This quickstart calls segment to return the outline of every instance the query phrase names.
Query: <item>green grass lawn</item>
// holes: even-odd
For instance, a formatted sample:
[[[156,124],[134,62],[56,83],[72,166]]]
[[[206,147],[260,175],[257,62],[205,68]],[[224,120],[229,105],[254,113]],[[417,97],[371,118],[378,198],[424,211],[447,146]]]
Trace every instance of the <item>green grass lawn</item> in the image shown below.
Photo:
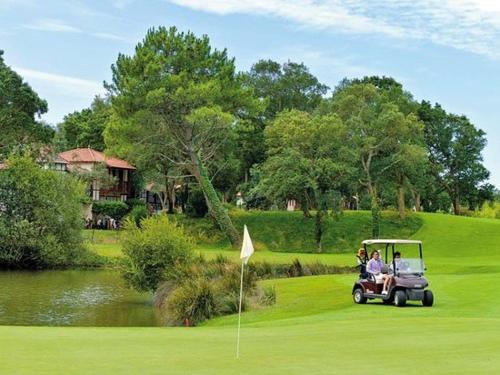
[[[198,328],[89,328],[0,327],[0,373],[11,374],[89,374],[237,374],[395,374],[489,374],[500,373],[500,288],[496,286],[500,272],[500,253],[497,249],[500,238],[500,220],[467,218],[433,214],[420,214],[424,225],[412,236],[423,240],[429,280],[435,295],[435,305],[431,308],[425,308],[416,303],[404,308],[371,303],[364,305],[353,305],[350,294],[355,275],[335,275],[264,281],[277,289],[277,302],[274,306],[244,313],[242,317],[241,356],[239,361],[235,359],[236,316],[217,318]],[[350,263],[354,255],[329,254],[320,256],[334,263]],[[283,256],[287,254],[261,251],[253,259]],[[206,248],[203,252],[209,254],[235,252]]]

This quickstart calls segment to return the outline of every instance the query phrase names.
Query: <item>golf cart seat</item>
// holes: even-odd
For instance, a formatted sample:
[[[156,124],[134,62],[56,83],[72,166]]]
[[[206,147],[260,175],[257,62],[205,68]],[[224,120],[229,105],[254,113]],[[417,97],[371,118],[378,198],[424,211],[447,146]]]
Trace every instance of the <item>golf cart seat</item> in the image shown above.
[[[379,281],[377,281],[374,275],[375,274],[369,273],[366,274],[366,279],[369,281],[373,282],[377,284],[383,284],[383,280]]]

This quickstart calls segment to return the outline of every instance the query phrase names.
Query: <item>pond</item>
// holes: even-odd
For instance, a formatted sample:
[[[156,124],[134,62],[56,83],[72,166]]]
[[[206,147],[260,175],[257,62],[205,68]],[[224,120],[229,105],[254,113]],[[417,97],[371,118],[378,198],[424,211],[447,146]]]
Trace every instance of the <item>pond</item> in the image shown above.
[[[25,271],[0,271],[0,325],[37,325],[60,326],[156,326],[160,325],[160,319],[158,314],[152,306],[152,295],[145,293],[139,293],[127,288],[118,271],[112,270],[61,270],[29,272]]]

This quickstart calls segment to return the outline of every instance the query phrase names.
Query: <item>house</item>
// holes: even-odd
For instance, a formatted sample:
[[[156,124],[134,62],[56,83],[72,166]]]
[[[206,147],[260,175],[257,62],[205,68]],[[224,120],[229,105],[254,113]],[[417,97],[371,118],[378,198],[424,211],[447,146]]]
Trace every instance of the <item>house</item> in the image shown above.
[[[93,179],[89,187],[89,193],[93,201],[104,200],[119,200],[124,201],[135,196],[132,181],[132,176],[136,168],[124,160],[107,156],[103,153],[90,148],[77,148],[60,153],[53,164],[60,170],[66,170],[70,172],[86,172],[90,173],[95,172],[101,165],[107,170],[107,174],[113,178],[111,184],[105,184],[97,178]]]
[[[60,157],[61,156],[56,156],[56,157],[49,160],[49,161],[45,162],[43,166],[45,169],[49,169],[61,172],[68,172],[68,162]]]

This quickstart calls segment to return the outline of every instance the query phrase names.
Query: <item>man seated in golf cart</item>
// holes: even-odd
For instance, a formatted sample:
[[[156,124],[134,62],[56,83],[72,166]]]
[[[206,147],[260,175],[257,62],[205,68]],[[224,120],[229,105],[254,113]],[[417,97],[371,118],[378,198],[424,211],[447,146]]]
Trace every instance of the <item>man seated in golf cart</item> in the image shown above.
[[[380,254],[378,250],[374,250],[370,255],[370,260],[367,265],[367,272],[373,275],[374,279],[377,284],[382,284],[383,282],[383,287],[382,294],[387,294],[387,288],[391,280],[391,278],[389,275],[382,273],[383,270],[386,266],[380,258]]]
[[[401,266],[402,266],[401,259],[401,253],[398,251],[397,250],[394,254],[394,262],[391,262],[389,266],[389,274],[392,275],[394,274],[394,265],[396,269],[396,270],[400,270]]]

